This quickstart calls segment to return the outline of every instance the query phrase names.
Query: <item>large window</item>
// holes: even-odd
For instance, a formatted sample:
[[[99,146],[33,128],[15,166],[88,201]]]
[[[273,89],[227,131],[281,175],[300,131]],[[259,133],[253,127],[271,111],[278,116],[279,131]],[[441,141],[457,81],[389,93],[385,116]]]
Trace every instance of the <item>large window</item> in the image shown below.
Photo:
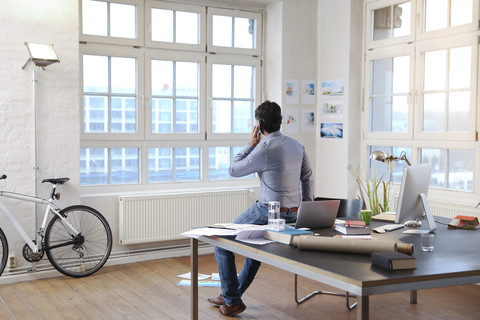
[[[474,181],[479,169],[474,160],[477,155],[476,144],[477,137],[476,104],[477,99],[478,51],[476,24],[479,0],[436,0],[386,1],[369,1],[366,6],[366,43],[365,76],[364,148],[366,158],[373,150],[382,150],[394,157],[405,151],[412,164],[431,163],[433,168],[431,186],[440,190],[461,191],[467,194],[478,194]],[[400,182],[402,164],[396,164],[393,175],[394,182]],[[382,171],[378,164],[371,163],[372,169]]]
[[[248,138],[254,122],[253,112],[261,94],[261,42],[262,14],[258,13],[150,0],[139,1],[127,0],[81,0],[81,53],[83,101],[80,164],[81,185],[153,184],[179,182],[231,181],[228,170],[231,160]]]
[[[83,61],[84,123],[84,133],[105,133],[110,132],[125,133],[137,131],[137,105],[136,98],[137,94],[136,77],[136,59],[132,58],[94,55],[83,54]]]

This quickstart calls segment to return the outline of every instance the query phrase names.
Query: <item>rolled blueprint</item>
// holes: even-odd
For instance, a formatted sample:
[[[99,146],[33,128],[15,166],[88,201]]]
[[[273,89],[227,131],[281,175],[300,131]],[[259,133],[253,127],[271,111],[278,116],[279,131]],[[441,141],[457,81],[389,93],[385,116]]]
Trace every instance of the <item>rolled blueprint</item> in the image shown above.
[[[397,251],[397,243],[393,241],[379,240],[366,240],[352,239],[328,237],[316,236],[298,236],[293,238],[293,244],[301,250],[313,250],[322,251],[343,252],[347,253],[370,254],[373,252],[386,251]]]
[[[408,255],[412,256],[414,251],[414,247],[413,244],[401,243],[397,243],[397,251]]]

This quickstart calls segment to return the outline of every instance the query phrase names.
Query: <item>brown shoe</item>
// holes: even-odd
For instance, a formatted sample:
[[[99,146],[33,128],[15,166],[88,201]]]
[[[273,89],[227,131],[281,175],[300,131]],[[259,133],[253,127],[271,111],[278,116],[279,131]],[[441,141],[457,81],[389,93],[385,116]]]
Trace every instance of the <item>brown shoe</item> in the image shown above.
[[[208,301],[216,306],[218,306],[218,307],[223,305],[224,303],[224,299],[222,294],[221,293],[218,297],[214,298],[207,298]]]
[[[219,308],[219,312],[226,316],[232,316],[238,314],[242,312],[246,309],[246,305],[242,302],[239,302],[241,303],[231,306],[230,306],[225,303]]]

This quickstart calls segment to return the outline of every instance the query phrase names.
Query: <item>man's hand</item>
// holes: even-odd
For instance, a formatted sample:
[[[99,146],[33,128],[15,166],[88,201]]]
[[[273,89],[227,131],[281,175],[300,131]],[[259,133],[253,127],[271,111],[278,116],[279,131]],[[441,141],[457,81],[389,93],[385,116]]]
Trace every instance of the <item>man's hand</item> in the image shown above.
[[[250,140],[248,144],[254,147],[260,142],[261,138],[261,133],[259,129],[259,125],[257,124],[256,126],[255,124],[252,130]]]

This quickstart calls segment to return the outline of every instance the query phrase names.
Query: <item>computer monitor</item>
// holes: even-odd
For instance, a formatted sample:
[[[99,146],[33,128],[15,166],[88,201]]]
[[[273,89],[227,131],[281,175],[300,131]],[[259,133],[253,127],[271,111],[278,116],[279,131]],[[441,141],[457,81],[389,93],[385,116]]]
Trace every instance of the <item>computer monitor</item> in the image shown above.
[[[407,166],[404,169],[396,214],[395,223],[405,223],[406,221],[419,219],[423,218],[424,212],[427,211],[431,215],[426,198],[428,192],[431,175],[431,164],[419,164],[421,165]]]

